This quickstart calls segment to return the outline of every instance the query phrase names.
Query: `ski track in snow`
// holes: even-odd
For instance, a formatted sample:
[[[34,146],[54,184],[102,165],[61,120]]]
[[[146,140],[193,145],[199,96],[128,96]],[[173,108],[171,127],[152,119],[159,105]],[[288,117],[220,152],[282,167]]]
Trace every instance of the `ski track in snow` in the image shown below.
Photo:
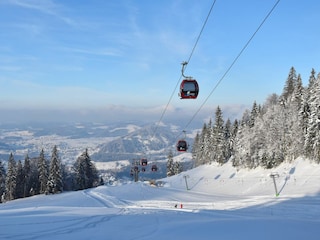
[[[95,228],[99,224],[101,224],[110,220],[112,215],[107,216],[100,216],[76,217],[70,218],[64,219],[66,218],[55,220],[48,220],[45,218],[44,222],[41,217],[35,222],[31,221],[35,218],[26,218],[27,222],[23,223],[19,223],[20,228],[30,228],[30,231],[25,232],[23,235],[18,231],[11,232],[6,234],[1,233],[0,235],[1,239],[10,239],[25,240],[40,239],[44,239],[48,236],[56,236],[69,234],[85,229],[91,228]],[[2,224],[1,228],[10,228],[11,224],[4,226]],[[37,230],[34,229],[34,226],[38,226],[36,228]]]
[[[214,236],[223,236],[217,239],[291,239],[301,239],[303,235],[308,240],[319,240],[320,232],[320,203],[319,178],[320,166],[307,164],[300,161],[294,167],[286,166],[275,169],[281,174],[277,181],[280,196],[276,197],[272,180],[267,172],[261,169],[236,171],[231,166],[205,166],[188,171],[189,190],[186,190],[184,174],[161,180],[161,187],[150,186],[147,182],[134,183],[130,182],[116,186],[103,186],[91,189],[54,195],[42,195],[11,201],[0,205],[0,240],[62,239],[77,240],[93,239],[97,240],[108,239],[156,240],[161,239],[210,239]]]
[[[112,196],[108,196],[104,194],[102,194],[98,192],[96,192],[91,189],[87,190],[85,190],[84,189],[83,194],[92,199],[96,201],[104,207],[108,208],[112,208],[119,207],[121,202],[121,201]]]

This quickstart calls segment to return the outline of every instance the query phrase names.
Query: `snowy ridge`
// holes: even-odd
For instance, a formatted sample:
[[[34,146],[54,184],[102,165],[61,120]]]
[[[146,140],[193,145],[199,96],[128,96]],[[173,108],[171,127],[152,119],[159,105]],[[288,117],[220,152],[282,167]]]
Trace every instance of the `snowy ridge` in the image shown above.
[[[199,167],[172,177],[158,180],[157,186],[151,185],[147,182],[114,182],[114,184],[76,192],[67,192],[55,195],[40,195],[28,198],[11,201],[0,205],[0,239],[155,239],[262,239],[319,239],[320,191],[319,183],[320,177],[320,165],[301,159],[297,160],[291,163],[284,163],[275,169],[269,170],[259,168],[251,170],[234,168],[228,163],[222,166],[212,164]],[[277,173],[276,184],[279,193],[277,197],[270,173]],[[188,154],[182,154],[174,159],[182,161],[188,159]]]

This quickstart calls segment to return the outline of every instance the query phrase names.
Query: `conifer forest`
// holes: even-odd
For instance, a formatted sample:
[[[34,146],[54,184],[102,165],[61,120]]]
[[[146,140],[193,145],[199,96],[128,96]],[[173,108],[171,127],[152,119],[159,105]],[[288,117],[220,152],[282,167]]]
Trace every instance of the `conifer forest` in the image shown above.
[[[293,66],[290,70],[281,95],[271,94],[262,105],[254,102],[251,109],[244,112],[241,120],[236,119],[233,123],[228,119],[224,121],[221,108],[217,107],[214,119],[204,124],[201,132],[196,135],[192,151],[194,161],[196,166],[216,162],[223,164],[228,161],[232,161],[233,166],[241,168],[255,168],[259,166],[270,169],[277,166],[284,161],[291,161],[300,156],[303,156],[318,163],[320,162],[320,74],[316,75],[316,71],[312,69],[308,84],[305,88],[302,83],[301,75],[297,73]]]
[[[10,154],[7,166],[7,170],[5,170],[4,164],[0,160],[0,203],[3,202],[35,195],[40,194],[52,194],[61,193],[62,191],[81,190],[97,186],[102,183],[97,170],[90,157],[86,149],[77,159],[73,165],[68,167],[61,162],[57,148],[55,145],[52,151],[51,160],[45,159],[45,155],[43,150],[40,152],[39,157],[31,158],[27,155],[23,162],[20,160],[16,161],[12,153]]]

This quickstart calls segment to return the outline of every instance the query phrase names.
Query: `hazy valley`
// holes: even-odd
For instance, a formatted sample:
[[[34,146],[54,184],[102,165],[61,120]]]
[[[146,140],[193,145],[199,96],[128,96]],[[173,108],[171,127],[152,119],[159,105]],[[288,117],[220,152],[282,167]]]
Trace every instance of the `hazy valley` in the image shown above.
[[[179,127],[174,124],[164,124],[128,123],[125,122],[121,123],[108,124],[100,123],[40,123],[18,124],[0,124],[0,159],[4,162],[8,161],[8,156],[12,152],[16,160],[23,160],[28,153],[28,157],[38,157],[41,150],[43,148],[47,159],[50,159],[53,146],[57,145],[62,162],[66,164],[73,164],[77,157],[87,148],[92,160],[96,162],[97,167],[103,174],[110,175],[116,175],[120,177],[127,177],[130,169],[131,161],[144,157],[149,159],[150,163],[155,161],[159,166],[159,170],[158,174],[160,178],[165,175],[165,168],[160,166],[165,164],[168,153],[171,149],[176,155],[174,146],[179,138],[186,138],[191,148],[194,136],[198,130],[193,131],[184,135]],[[147,177],[149,173],[147,172],[143,175]]]

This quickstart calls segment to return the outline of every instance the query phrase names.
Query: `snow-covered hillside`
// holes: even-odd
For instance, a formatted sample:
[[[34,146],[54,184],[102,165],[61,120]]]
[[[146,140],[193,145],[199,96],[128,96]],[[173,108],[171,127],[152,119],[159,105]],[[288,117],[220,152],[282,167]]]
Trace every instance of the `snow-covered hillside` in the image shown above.
[[[284,163],[271,171],[260,168],[252,170],[242,169],[238,170],[227,164],[220,166],[214,164],[202,166],[172,177],[159,180],[156,187],[146,182],[116,182],[112,185],[76,192],[68,192],[56,195],[43,195],[11,201],[0,205],[0,239],[96,239],[200,239],[319,239],[320,233],[320,184],[320,165],[314,164],[302,159],[289,163]],[[270,174],[278,174],[276,184],[279,195],[275,194],[274,184]]]

